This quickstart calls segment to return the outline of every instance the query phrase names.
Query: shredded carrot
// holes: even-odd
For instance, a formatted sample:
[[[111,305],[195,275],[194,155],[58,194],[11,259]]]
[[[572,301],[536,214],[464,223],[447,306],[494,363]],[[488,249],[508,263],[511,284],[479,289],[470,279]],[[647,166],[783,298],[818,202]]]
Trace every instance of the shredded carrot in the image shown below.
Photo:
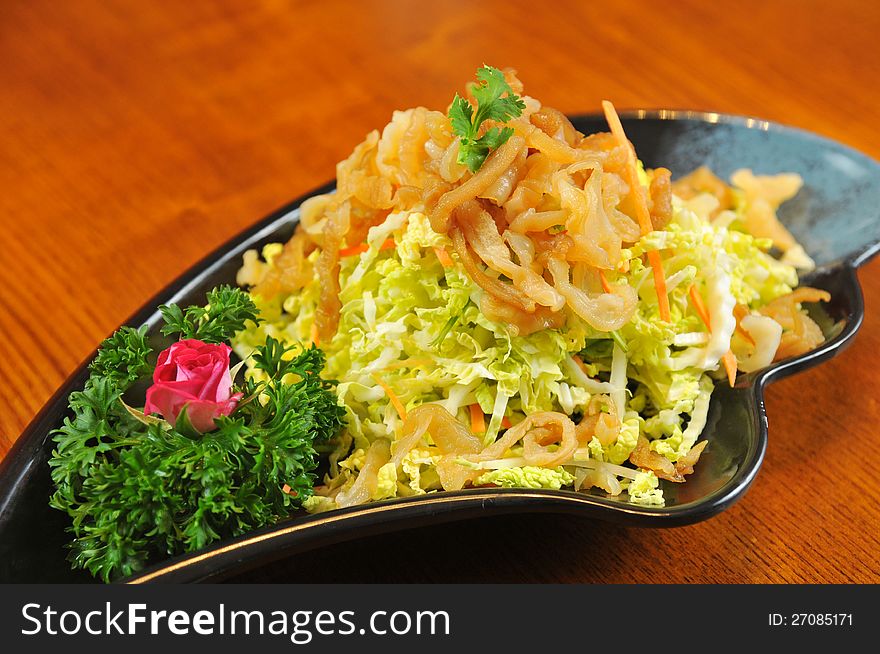
[[[737,371],[737,364],[735,356],[731,350],[728,350],[722,358],[723,363],[727,373],[728,380],[730,387],[734,387]]]
[[[667,322],[671,322],[671,317],[667,291],[662,263],[659,252],[654,250],[647,253],[649,262],[652,268],[655,287],[658,298],[658,307],[661,320]]]
[[[366,252],[369,248],[365,242],[361,244],[345,248],[339,250],[339,258],[357,255]]]
[[[600,279],[602,287],[605,293],[609,294],[612,293],[612,289],[603,270],[602,269],[598,269]]]
[[[297,492],[292,490],[292,489],[289,485],[285,483],[282,488],[282,492],[293,497],[297,496],[298,494]]]
[[[734,315],[737,321],[736,328],[740,335],[748,341],[753,346],[757,346],[755,341],[748,331],[745,330],[740,323],[743,318],[749,315],[749,311],[748,308],[741,304],[736,304],[734,308]]]
[[[483,411],[478,403],[474,403],[469,406],[471,423],[471,429],[472,433],[477,434],[485,433],[486,431],[485,417]]]
[[[741,320],[749,314],[748,308],[742,304],[738,303],[734,305],[733,313],[737,321]]]
[[[365,243],[363,243],[358,245],[346,248],[340,249],[339,254],[340,257],[346,257],[361,254],[369,250],[369,246]],[[392,239],[387,239],[380,245],[379,250],[381,251],[396,248],[396,242]]]
[[[501,423],[501,427],[505,429],[508,429],[512,427],[512,423],[511,422],[507,416],[503,416]]]
[[[688,292],[688,295],[694,308],[709,331],[711,332],[710,315],[702,299],[697,290],[695,285],[691,285]],[[730,349],[722,356],[722,362],[725,368],[730,386],[734,387],[737,370],[737,364],[735,356]]]
[[[401,419],[405,422],[407,414],[404,405],[388,384],[381,379],[377,374],[371,372],[371,377],[382,387]]]
[[[433,248],[436,255],[441,264],[445,267],[453,267],[454,263],[451,257],[445,249],[438,247]]]
[[[612,133],[620,145],[626,148],[628,161],[627,170],[628,183],[633,192],[633,196],[635,201],[636,215],[642,235],[650,233],[653,227],[647,205],[639,183],[635,151],[626,136],[619,117],[612,103],[606,100],[602,102],[603,111]],[[670,322],[671,318],[667,291],[661,258],[658,251],[654,250],[647,253],[648,259],[653,271],[654,283],[658,298],[658,306],[661,319],[666,322]]]
[[[310,337],[311,341],[316,347],[320,347],[320,338],[318,329],[317,324],[313,322],[310,329]]]
[[[694,308],[704,324],[711,333],[710,315],[695,285],[691,285],[688,291],[688,295]]]
[[[746,339],[752,346],[756,346],[756,343],[753,337],[737,322],[736,329],[744,339]]]
[[[581,358],[577,355],[572,355],[573,360],[584,373],[588,377],[590,377],[589,373],[586,367],[586,365]]]

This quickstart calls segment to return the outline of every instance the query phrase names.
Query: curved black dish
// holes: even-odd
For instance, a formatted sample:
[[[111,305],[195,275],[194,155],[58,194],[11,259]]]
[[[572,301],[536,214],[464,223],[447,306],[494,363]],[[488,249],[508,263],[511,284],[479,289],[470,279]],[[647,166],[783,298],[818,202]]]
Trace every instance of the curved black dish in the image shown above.
[[[750,167],[757,173],[796,171],[805,178],[805,187],[795,199],[783,206],[780,216],[820,267],[803,282],[830,291],[833,301],[814,314],[827,336],[827,342],[813,352],[739,378],[734,389],[720,384],[714,393],[705,434],[712,441],[686,485],[665,484],[666,507],[643,507],[595,495],[565,491],[478,489],[393,500],[311,516],[302,513],[276,525],[195,553],[158,563],[129,581],[137,583],[152,581],[179,582],[214,580],[316,547],[363,536],[427,524],[510,512],[554,512],[650,527],[678,526],[704,520],[725,509],[742,496],[758,473],[767,444],[767,423],[762,390],[770,381],[812,366],[834,355],[850,342],[862,322],[865,310],[855,270],[880,249],[880,165],[856,151],[809,133],[759,120],[715,114],[663,110],[624,113],[624,127],[647,167],[664,166],[681,175],[705,163],[723,178],[739,167]],[[86,377],[85,362],[61,387],[24,432],[0,465],[0,582],[93,581],[86,573],[71,570],[65,558],[67,516],[48,507],[51,484],[47,462],[53,445],[49,434],[65,417],[67,394],[81,387]],[[155,306],[170,302],[189,304],[202,301],[206,291],[218,284],[233,281],[244,250],[290,237],[302,198],[277,211],[212,254],[147,303],[127,324],[155,324],[159,316]],[[574,125],[584,133],[608,129],[600,116],[575,117]],[[331,184],[314,193],[329,191]]]

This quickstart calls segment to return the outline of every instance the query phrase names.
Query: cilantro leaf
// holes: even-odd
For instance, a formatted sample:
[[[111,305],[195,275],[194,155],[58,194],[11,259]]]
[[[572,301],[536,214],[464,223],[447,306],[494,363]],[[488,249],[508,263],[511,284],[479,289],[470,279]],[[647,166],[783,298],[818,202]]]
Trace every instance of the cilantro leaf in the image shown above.
[[[471,133],[472,128],[473,108],[467,100],[456,94],[454,98],[448,114],[452,125],[453,132],[463,137],[469,138]]]
[[[509,127],[500,128],[492,127],[481,136],[477,136],[481,126],[487,120],[503,123],[520,116],[526,104],[512,90],[499,69],[484,65],[475,73],[479,82],[471,87],[471,93],[477,102],[476,112],[470,102],[456,94],[448,114],[454,133],[460,137],[458,163],[466,165],[471,172],[476,172],[482,166],[490,152],[496,149],[508,140],[513,133],[513,129]]]
[[[490,149],[496,149],[502,144],[507,141],[509,137],[514,133],[513,129],[509,127],[505,127],[500,129],[497,127],[492,127],[475,142]]]
[[[471,172],[476,172],[483,164],[489,153],[489,148],[481,144],[473,143],[466,147],[462,141],[457,161],[461,164],[466,165]]]
[[[499,122],[505,122],[511,118],[519,116],[525,105],[521,99],[515,95],[506,81],[502,72],[494,67],[484,66],[477,70],[476,76],[481,82],[472,88],[472,94],[479,104],[477,116],[478,120],[495,120]],[[501,96],[506,93],[506,97]]]

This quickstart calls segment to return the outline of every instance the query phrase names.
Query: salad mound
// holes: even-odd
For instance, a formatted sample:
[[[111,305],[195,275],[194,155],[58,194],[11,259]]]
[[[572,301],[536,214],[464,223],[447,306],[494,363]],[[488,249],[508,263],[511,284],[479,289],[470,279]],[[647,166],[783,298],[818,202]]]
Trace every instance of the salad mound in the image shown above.
[[[659,480],[684,483],[709,443],[702,435],[715,382],[733,383],[738,372],[751,372],[820,344],[825,337],[800,305],[830,299],[826,292],[798,286],[798,268],[809,269],[813,262],[776,218],[776,209],[802,186],[798,175],[759,176],[741,169],[726,184],[704,167],[674,182],[666,168],[646,169],[639,163],[611,104],[604,105],[611,132],[584,136],[560,113],[525,95],[514,72],[482,67],[466,97],[456,95],[447,114],[422,108],[396,112],[382,132],[372,131],[337,168],[338,190],[305,201],[292,239],[247,252],[236,281],[248,290],[262,320],[238,332],[232,343],[254,381],[269,381],[250,355],[270,338],[288,346],[313,343],[326,352],[325,378],[339,380],[335,390],[348,424],[332,441],[328,474],[303,505],[314,512],[389,498],[479,486],[590,490],[651,506],[665,503]]]

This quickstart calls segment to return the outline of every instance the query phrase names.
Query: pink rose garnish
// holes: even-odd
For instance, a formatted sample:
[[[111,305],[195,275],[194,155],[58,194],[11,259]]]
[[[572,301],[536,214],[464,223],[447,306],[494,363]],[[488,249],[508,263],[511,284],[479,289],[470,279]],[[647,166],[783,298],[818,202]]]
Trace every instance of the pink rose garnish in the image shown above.
[[[231,394],[232,382],[229,369],[231,348],[224,344],[208,344],[195,339],[187,339],[176,343],[161,353],[153,375],[153,385],[147,390],[144,413],[148,415],[158,413],[173,426],[184,409],[192,426],[201,433],[215,429],[215,417],[230,415],[242,397],[242,393]]]

